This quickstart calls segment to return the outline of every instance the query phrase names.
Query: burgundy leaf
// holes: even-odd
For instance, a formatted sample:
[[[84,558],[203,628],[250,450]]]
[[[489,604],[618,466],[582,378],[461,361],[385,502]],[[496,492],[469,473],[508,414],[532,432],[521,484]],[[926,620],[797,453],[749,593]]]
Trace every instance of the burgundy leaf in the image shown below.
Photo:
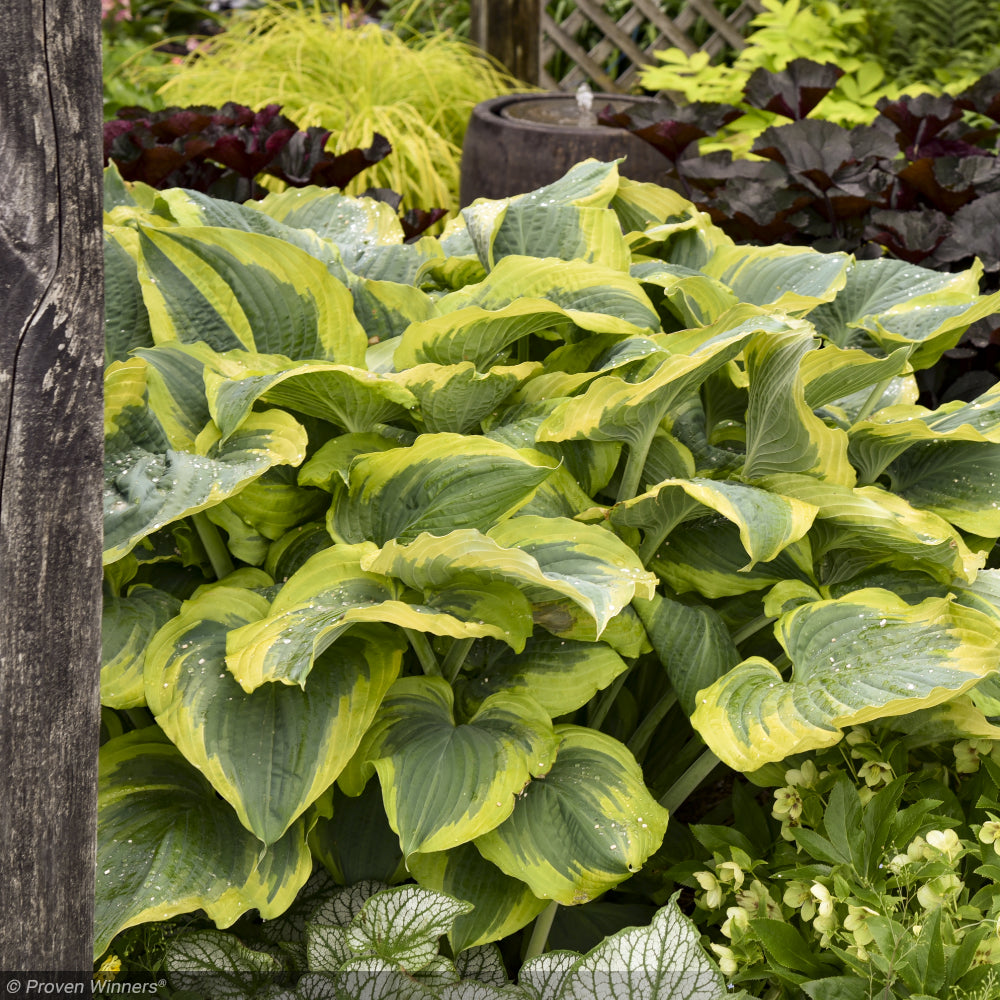
[[[598,122],[602,125],[627,129],[654,147],[671,161],[676,161],[693,141],[714,133],[740,115],[740,111],[730,105],[707,102],[694,102],[680,107],[665,99],[656,103],[635,105],[624,111],[615,112],[610,105],[599,113]]]
[[[785,69],[779,72],[771,72],[760,66],[750,77],[743,91],[745,98],[750,105],[779,114],[794,120],[804,119],[834,87],[844,71],[832,63],[822,64],[806,58],[798,58],[789,63]]]
[[[958,101],[962,106],[994,120],[1000,123],[1000,69],[995,69],[981,78],[959,96]]]
[[[944,214],[933,209],[924,209],[915,211],[877,210],[871,214],[869,223],[864,232],[864,237],[883,246],[894,256],[913,264],[920,264],[929,259],[948,236],[951,228],[950,222]]]
[[[447,210],[439,208],[429,209],[409,209],[400,219],[405,241],[409,242],[413,240],[428,228],[447,214]]]
[[[352,179],[369,166],[385,158],[392,149],[388,139],[375,132],[371,146],[365,149],[355,148],[340,154],[325,151],[325,145],[330,135],[329,131],[315,127],[294,135],[268,172],[294,186],[313,184],[343,189]]]

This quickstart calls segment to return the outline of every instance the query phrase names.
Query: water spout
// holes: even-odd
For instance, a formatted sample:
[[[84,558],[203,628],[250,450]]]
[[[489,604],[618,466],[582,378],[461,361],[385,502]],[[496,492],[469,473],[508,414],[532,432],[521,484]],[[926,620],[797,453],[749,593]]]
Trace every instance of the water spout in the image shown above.
[[[576,90],[576,101],[578,112],[578,124],[582,127],[589,127],[597,124],[597,118],[593,111],[594,96],[590,87],[586,81],[583,81]]]

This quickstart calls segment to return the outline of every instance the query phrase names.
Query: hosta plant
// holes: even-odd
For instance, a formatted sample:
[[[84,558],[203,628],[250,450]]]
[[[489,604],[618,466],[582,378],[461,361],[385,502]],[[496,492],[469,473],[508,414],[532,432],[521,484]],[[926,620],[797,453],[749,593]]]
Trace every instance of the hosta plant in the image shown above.
[[[239,206],[181,189],[146,195],[114,184],[106,231],[107,318],[104,668],[96,954],[123,928],[199,910],[222,929],[253,909],[268,921],[288,911],[318,861],[339,884],[414,882],[467,903],[450,936],[452,952],[509,939],[541,914],[528,954],[564,938],[581,910],[609,932],[634,922],[636,893],[646,920],[668,818],[721,763],[743,772],[839,742],[846,727],[970,698],[966,726],[999,709],[1000,577],[985,566],[999,532],[1000,392],[932,411],[916,405],[913,371],[933,364],[997,298],[978,294],[978,268],[955,275],[795,247],[738,247],[676,192],[619,178],[616,164],[588,161],[538,193],[468,207],[441,238],[405,243],[397,218],[380,204],[310,187]]]

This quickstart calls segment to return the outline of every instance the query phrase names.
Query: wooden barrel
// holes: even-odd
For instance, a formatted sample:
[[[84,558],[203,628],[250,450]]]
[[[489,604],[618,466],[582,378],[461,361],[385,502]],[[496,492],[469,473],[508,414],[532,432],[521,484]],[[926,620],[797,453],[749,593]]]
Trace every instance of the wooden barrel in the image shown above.
[[[552,121],[535,121],[531,117],[544,118],[557,105],[565,104],[565,112],[551,116],[557,121],[575,117],[576,99],[573,94],[528,93],[501,96],[478,104],[473,111],[463,145],[461,169],[460,198],[463,207],[480,197],[497,199],[527,192],[557,180],[579,161],[590,158],[606,161],[626,157],[619,169],[623,175],[636,180],[657,182],[663,177],[667,164],[661,153],[626,130],[598,125],[558,124]],[[641,102],[655,102],[650,97],[594,94],[593,109],[600,112],[609,103],[618,111]]]

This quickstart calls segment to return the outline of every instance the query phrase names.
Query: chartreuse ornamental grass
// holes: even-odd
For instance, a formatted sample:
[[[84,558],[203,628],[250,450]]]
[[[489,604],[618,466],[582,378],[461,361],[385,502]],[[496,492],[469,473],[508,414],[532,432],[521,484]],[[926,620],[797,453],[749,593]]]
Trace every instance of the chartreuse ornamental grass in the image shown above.
[[[987,563],[999,532],[1000,392],[930,410],[917,405],[913,369],[929,366],[1000,299],[978,295],[978,271],[945,276],[894,260],[861,261],[802,248],[737,246],[676,193],[619,178],[616,165],[587,161],[541,192],[468,207],[441,238],[404,243],[398,222],[377,203],[319,189],[236,206],[190,192],[110,185],[106,219],[108,356],[102,767],[95,955],[123,929],[201,909],[222,929],[253,909],[270,921],[288,912],[292,970],[424,970],[428,995],[446,997],[470,950],[505,940],[536,919],[526,955],[540,954],[551,922],[614,889],[662,904],[670,897],[668,817],[719,763],[744,772],[838,744],[847,727],[918,713],[948,715],[950,738],[978,737],[1000,704],[1000,575]],[[612,959],[645,980],[624,996],[715,998],[723,984],[671,900],[648,925],[560,963],[577,971]],[[451,957],[423,945],[413,959],[366,944],[374,908],[391,917],[410,896],[450,934]],[[341,909],[332,888],[304,888],[316,861],[342,886],[378,879]],[[688,957],[664,969],[637,956],[665,945]],[[569,978],[536,989],[542,997],[578,997]]]
[[[180,66],[162,70],[158,97],[170,105],[221,104],[231,100],[257,108],[276,103],[302,128],[320,125],[334,132],[328,147],[336,153],[370,145],[375,132],[385,136],[393,146],[393,156],[368,168],[347,190],[355,195],[370,187],[389,188],[402,196],[404,208],[458,208],[459,154],[471,110],[478,102],[524,87],[464,40],[448,32],[403,38],[376,25],[354,27],[318,5],[271,3],[231,18],[225,32],[211,38]]]

